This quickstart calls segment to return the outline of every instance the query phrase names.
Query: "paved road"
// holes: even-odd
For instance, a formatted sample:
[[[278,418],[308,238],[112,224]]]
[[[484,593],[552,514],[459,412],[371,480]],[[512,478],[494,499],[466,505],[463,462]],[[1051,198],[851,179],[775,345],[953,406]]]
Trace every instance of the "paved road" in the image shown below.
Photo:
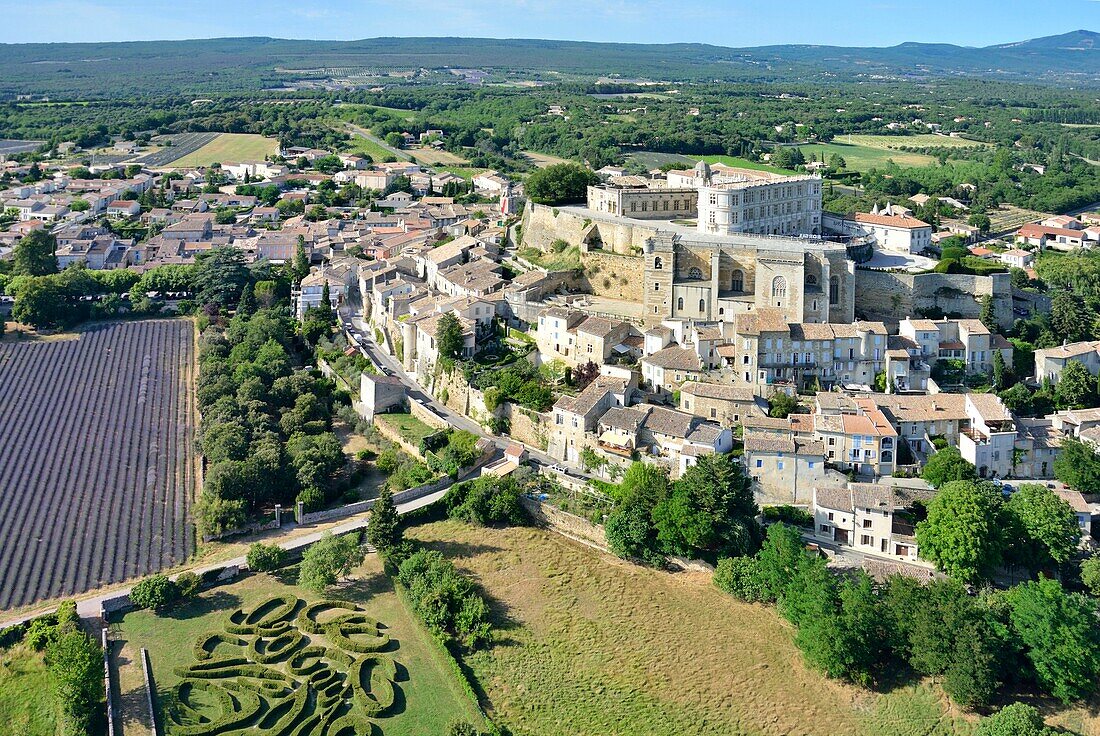
[[[338,535],[365,528],[369,520],[369,512],[364,512],[335,525],[287,540],[281,541],[274,539],[269,543],[277,544],[284,549],[294,551],[310,545],[318,541],[325,532]],[[83,618],[95,618],[99,616],[104,601],[130,593],[131,587],[124,587],[78,600],[77,606],[78,614]],[[399,514],[405,514],[428,505],[442,498],[449,489],[445,488],[432,494],[398,505],[397,510]],[[201,576],[206,572],[231,566],[245,564],[245,557],[241,556],[213,564],[190,567],[178,572],[193,572]],[[0,629],[35,618],[55,610],[56,605],[0,623]],[[290,523],[286,528],[302,528]]]
[[[379,348],[373,337],[371,329],[362,319],[354,315],[357,302],[353,299],[350,304],[341,308],[341,320],[346,325],[351,324],[355,335],[359,338],[361,347],[371,361],[390,375],[396,377],[405,385],[410,399],[418,402],[446,421],[450,425],[490,440],[497,447],[502,450],[515,441],[509,437],[500,437],[489,434],[481,425],[464,415],[456,413],[441,404],[412,377],[404,369],[397,359]],[[542,465],[565,467],[565,463],[556,460],[541,450],[524,445],[528,452],[528,456]],[[575,467],[568,467],[568,474],[576,478],[594,479]]]
[[[369,130],[353,124],[349,123],[347,125],[348,129],[353,135],[364,138],[379,146],[393,154],[398,160],[405,161],[414,161],[413,157],[409,154],[388,144],[382,139],[372,134]]]

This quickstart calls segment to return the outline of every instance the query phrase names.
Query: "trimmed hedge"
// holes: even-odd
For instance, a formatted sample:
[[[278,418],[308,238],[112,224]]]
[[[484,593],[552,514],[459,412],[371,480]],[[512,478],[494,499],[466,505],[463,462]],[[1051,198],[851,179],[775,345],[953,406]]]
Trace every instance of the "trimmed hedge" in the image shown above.
[[[355,702],[371,717],[379,715],[392,706],[395,699],[393,683],[396,678],[396,663],[391,658],[379,655],[372,655],[359,660],[349,674],[353,685]]]

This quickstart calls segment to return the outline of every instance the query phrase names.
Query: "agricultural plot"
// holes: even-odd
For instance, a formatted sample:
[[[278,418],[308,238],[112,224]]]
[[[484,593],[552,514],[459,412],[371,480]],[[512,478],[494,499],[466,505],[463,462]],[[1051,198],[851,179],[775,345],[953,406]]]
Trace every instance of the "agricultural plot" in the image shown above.
[[[278,140],[254,134],[221,133],[200,148],[172,160],[169,165],[176,167],[185,167],[208,166],[215,163],[254,161],[262,161],[268,156],[278,152]]]
[[[521,153],[525,157],[538,168],[545,168],[556,164],[565,163],[569,163],[569,160],[556,156],[529,151],[525,151]]]
[[[407,151],[417,163],[424,165],[440,165],[461,166],[468,163],[467,160],[449,151],[428,147],[424,148],[420,148],[408,149]]]
[[[154,673],[158,719],[166,736],[198,736],[244,731],[269,734],[380,734],[399,736],[445,733],[448,723],[459,719],[480,725],[480,715],[445,660],[441,649],[409,614],[383,571],[377,556],[371,555],[348,583],[336,589],[329,601],[298,587],[279,582],[295,578],[296,568],[285,569],[276,577],[257,574],[207,592],[183,608],[160,616],[150,611],[129,612],[115,630],[131,651],[148,649]],[[125,700],[144,688],[141,683],[122,695]],[[132,721],[132,713],[122,712],[124,722]],[[144,706],[135,696],[133,710]]]
[[[0,341],[0,534],[0,610],[71,595],[173,566],[187,559],[194,549],[193,529],[187,521],[195,485],[193,437],[194,413],[192,384],[194,335],[192,323],[182,319],[94,325],[73,339]]]
[[[152,141],[154,145],[163,146],[157,150],[132,158],[133,162],[149,167],[163,167],[200,149],[218,137],[219,133],[203,132],[192,132],[158,137]],[[164,146],[169,141],[172,145]]]
[[[0,139],[0,155],[10,155],[34,151],[43,145],[45,141],[29,141],[9,139]]]

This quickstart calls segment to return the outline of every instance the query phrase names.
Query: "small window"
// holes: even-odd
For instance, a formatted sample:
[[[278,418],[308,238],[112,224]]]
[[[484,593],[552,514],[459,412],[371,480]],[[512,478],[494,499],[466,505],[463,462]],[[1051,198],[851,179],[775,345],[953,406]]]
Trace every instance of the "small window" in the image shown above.
[[[654,269],[659,270],[663,269],[663,264],[661,256],[657,256],[654,260]]]
[[[756,462],[756,466],[757,468],[761,468],[763,467],[763,463],[761,459],[757,459]]]

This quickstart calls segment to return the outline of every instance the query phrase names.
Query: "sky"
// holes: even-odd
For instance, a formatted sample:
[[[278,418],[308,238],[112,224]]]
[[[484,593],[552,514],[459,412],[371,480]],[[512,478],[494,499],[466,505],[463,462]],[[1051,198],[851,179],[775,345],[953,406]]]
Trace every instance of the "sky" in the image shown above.
[[[907,41],[940,42],[977,47],[1084,29],[1100,31],[1100,0],[757,0],[141,0],[0,0],[0,42],[76,42],[262,36],[285,38],[348,40],[386,36],[446,36],[559,39],[649,43],[696,42],[738,47],[785,43],[800,43],[854,46],[888,46]]]

